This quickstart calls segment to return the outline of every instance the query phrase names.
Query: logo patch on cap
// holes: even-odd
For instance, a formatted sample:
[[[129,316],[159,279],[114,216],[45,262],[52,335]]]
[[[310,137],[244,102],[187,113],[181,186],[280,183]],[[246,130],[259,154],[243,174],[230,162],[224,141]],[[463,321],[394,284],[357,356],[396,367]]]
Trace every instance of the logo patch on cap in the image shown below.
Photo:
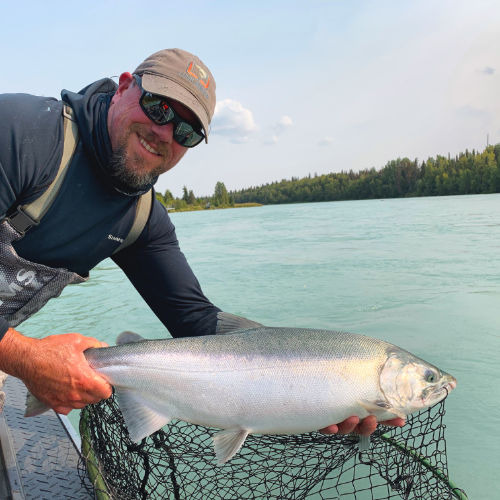
[[[206,99],[210,99],[207,90],[209,86],[210,82],[210,78],[206,71],[199,65],[191,61],[185,71],[178,74],[184,79],[195,85],[197,88]]]
[[[189,74],[196,79],[198,79],[202,85],[206,88],[208,88],[210,82],[210,78],[206,72],[201,66],[197,64],[195,65],[194,62],[191,62],[186,70],[188,74]],[[193,69],[194,65],[197,69],[199,76],[195,73],[193,73]]]

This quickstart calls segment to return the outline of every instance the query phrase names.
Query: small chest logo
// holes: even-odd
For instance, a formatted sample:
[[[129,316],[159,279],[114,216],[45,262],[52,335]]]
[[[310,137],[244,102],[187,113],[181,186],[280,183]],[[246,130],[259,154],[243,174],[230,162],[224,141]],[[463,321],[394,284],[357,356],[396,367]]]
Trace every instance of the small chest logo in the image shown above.
[[[110,240],[115,241],[121,243],[123,243],[124,240],[121,238],[114,236],[110,234],[108,236],[109,241]]]

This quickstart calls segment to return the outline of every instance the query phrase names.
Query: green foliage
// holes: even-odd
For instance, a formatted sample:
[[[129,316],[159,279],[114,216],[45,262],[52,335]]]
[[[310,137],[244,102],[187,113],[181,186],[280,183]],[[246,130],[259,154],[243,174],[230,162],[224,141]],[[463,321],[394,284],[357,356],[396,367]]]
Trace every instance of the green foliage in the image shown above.
[[[164,200],[166,204],[173,202],[174,198],[174,197],[171,192],[171,191],[167,189],[164,194],[163,197]]]
[[[216,184],[212,201],[213,205],[217,207],[226,206],[231,204],[229,195],[224,183],[219,181]],[[234,205],[234,199],[232,203]]]
[[[184,209],[186,205],[195,205],[197,202],[196,198],[194,194],[193,190],[188,190],[187,186],[183,186],[183,195],[181,199],[184,203],[183,205]],[[173,206],[177,207],[179,204],[177,199],[174,200],[173,197],[172,198]],[[168,193],[172,196],[171,194],[169,190]]]
[[[420,164],[417,159],[400,158],[389,162],[380,171],[373,168],[357,172],[353,171],[310,176],[301,179],[283,180],[257,187],[231,192],[230,197],[237,203],[255,202],[263,204],[272,204],[382,198],[468,194],[476,194],[500,192],[500,144],[486,148],[483,152],[467,151],[453,158],[441,156],[430,158]]]
[[[355,172],[351,170],[321,175],[316,174],[300,179],[283,180],[257,187],[253,187],[228,193],[223,182],[217,182],[213,196],[196,198],[193,192],[184,185],[182,199],[174,198],[170,191],[166,190],[164,194],[156,193],[157,199],[170,209],[178,211],[251,205],[364,199],[467,194],[479,194],[500,192],[500,144],[486,148],[483,152],[467,151],[453,158],[438,156],[421,162],[404,158],[390,161],[380,171],[373,168]]]
[[[173,200],[173,205],[172,205],[175,210],[181,210],[186,209],[188,204],[187,203],[184,199],[179,199],[177,198]]]

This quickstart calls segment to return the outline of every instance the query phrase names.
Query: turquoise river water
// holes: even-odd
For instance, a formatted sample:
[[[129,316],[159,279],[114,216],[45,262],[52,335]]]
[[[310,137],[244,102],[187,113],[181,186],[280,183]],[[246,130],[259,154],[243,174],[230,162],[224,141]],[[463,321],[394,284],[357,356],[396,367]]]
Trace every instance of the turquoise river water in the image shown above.
[[[446,409],[448,464],[451,478],[475,500],[500,499],[500,362],[500,194],[489,195],[356,201],[289,205],[171,214],[182,248],[209,298],[222,309],[270,325],[336,329],[366,334],[394,343],[437,365],[457,377],[458,387],[447,400]],[[75,331],[112,343],[121,330],[134,330],[149,338],[167,337],[167,332],[112,261],[106,260],[94,270],[88,283],[67,288],[59,299],[53,300],[38,314],[19,328],[26,334],[36,336]],[[76,425],[77,413],[71,419]]]

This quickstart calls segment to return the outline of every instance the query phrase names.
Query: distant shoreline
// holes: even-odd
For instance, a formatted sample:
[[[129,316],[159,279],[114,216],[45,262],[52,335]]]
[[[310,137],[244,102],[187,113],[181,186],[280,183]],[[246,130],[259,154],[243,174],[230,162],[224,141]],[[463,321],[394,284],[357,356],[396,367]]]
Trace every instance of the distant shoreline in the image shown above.
[[[198,205],[192,205],[184,208],[174,209],[176,208],[169,209],[169,207],[166,207],[169,213],[189,212],[194,211],[216,210],[219,209],[242,208],[255,207],[260,207],[264,205],[259,203],[247,202],[249,203],[236,203],[233,205],[215,206],[205,207]]]
[[[422,161],[417,159],[411,160],[406,157],[390,161],[381,169],[370,168],[355,172],[351,170],[299,178],[285,179],[254,187],[228,192],[234,203],[255,202],[267,205],[299,203],[375,199],[478,194],[490,194],[500,192],[500,144],[487,146],[483,151],[468,150],[455,156],[438,156]]]

